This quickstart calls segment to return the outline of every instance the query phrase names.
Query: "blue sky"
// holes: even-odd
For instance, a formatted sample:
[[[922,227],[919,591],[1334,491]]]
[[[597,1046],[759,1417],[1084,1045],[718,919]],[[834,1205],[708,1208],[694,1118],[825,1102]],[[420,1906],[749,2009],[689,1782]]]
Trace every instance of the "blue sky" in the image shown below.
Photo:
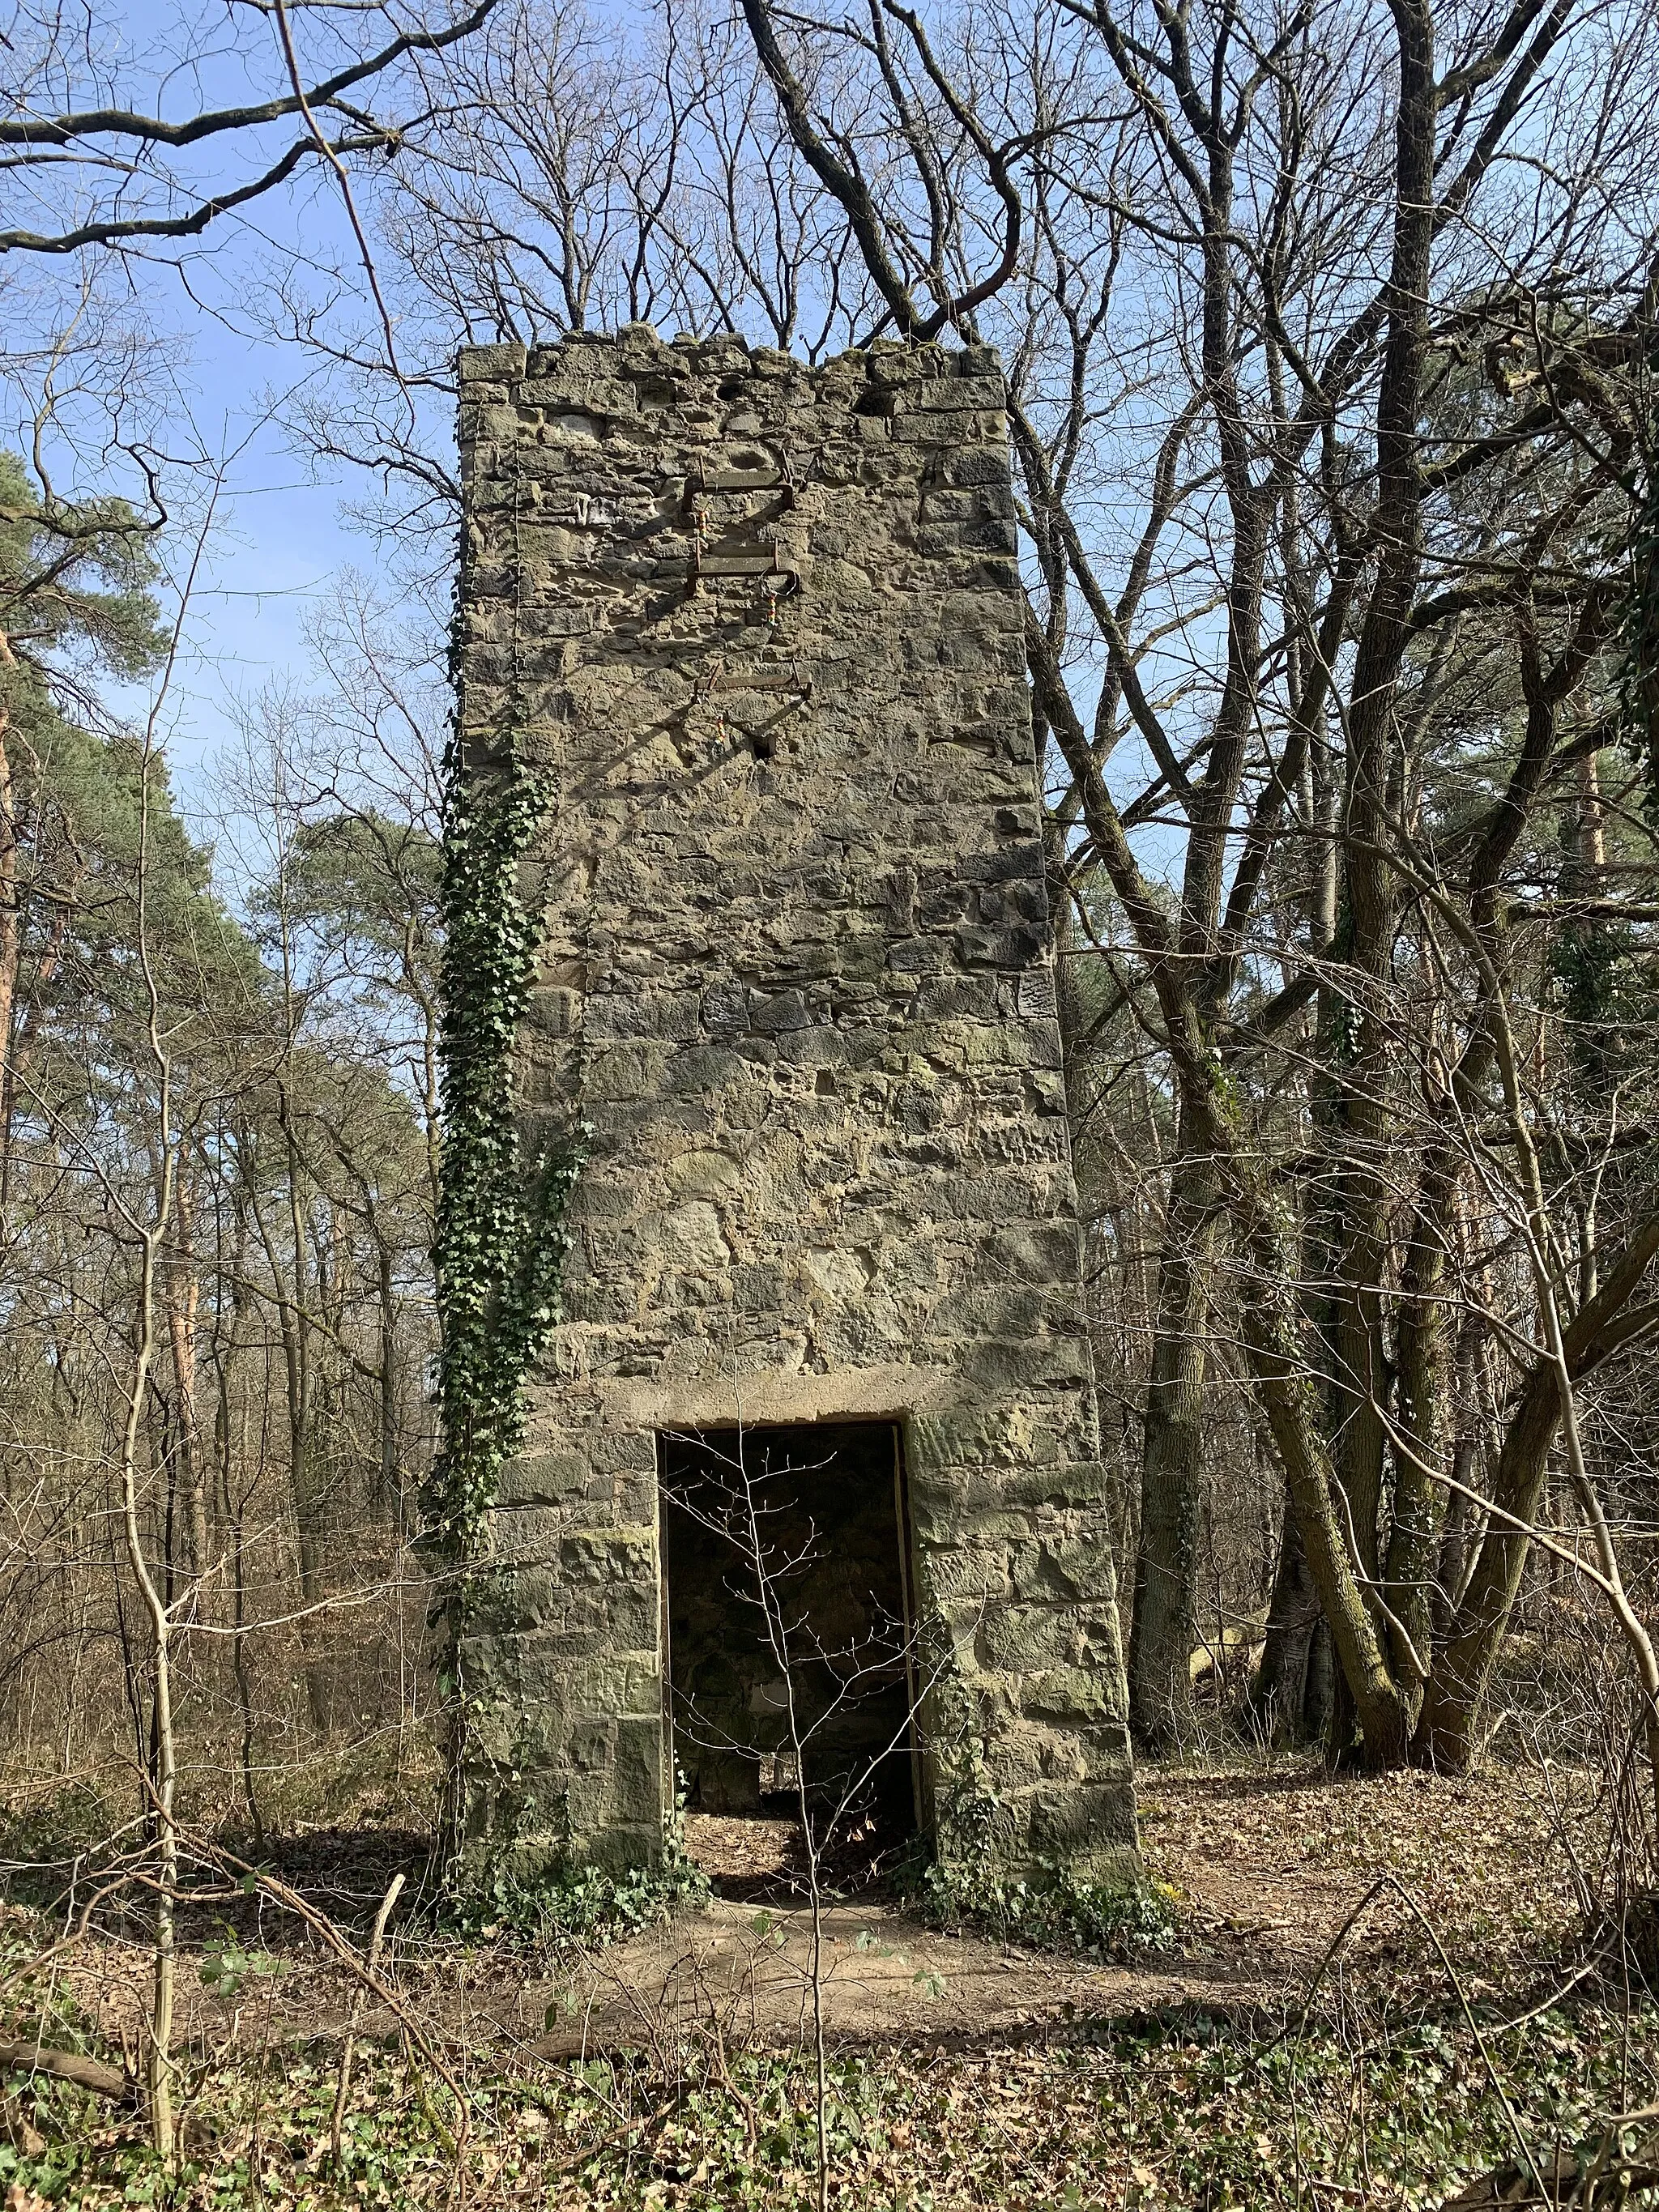
[[[213,763],[237,738],[235,704],[269,686],[306,688],[312,678],[306,624],[343,567],[380,569],[384,551],[348,512],[374,490],[365,471],[343,461],[315,465],[284,434],[279,419],[284,398],[323,371],[317,354],[271,331],[276,281],[283,274],[337,300],[328,327],[374,334],[375,314],[336,179],[313,161],[289,185],[216,225],[174,264],[162,257],[131,263],[132,310],[166,361],[156,442],[180,453],[192,449],[229,455],[211,538],[194,589],[166,718],[177,787],[206,824],[213,807]],[[281,89],[267,17],[241,15],[241,51],[224,47],[223,19],[168,0],[131,0],[123,20],[129,48],[118,72],[122,95],[135,104],[177,117],[199,106]],[[188,175],[191,186],[210,188],[252,173],[289,140],[286,124],[249,143],[220,140]],[[1113,767],[1130,789],[1141,779],[1139,741],[1129,738]],[[167,57],[193,39],[202,48],[189,71],[166,69]],[[373,230],[372,177],[358,177],[359,209]],[[1153,829],[1140,838],[1150,853],[1167,842]],[[188,532],[179,531],[174,558],[186,553]],[[429,434],[441,441],[447,426],[434,421]]]
[[[272,413],[319,366],[307,349],[271,334],[274,276],[298,270],[319,290],[345,276],[343,316],[356,323],[368,312],[367,288],[336,182],[313,161],[289,185],[212,225],[199,241],[101,268],[102,313],[132,334],[138,398],[130,419],[174,465],[162,478],[180,514],[167,556],[173,567],[188,561],[204,477],[185,464],[191,454],[228,456],[210,539],[198,573],[167,706],[170,751],[181,792],[203,796],[213,757],[234,736],[234,701],[272,683],[307,682],[306,617],[343,566],[373,567],[376,549],[345,512],[367,489],[360,471],[341,463],[316,467],[290,443]],[[210,14],[188,1],[136,0],[116,17],[101,78],[87,75],[69,91],[71,104],[103,95],[175,119],[204,106],[287,89],[268,19]],[[0,433],[27,447],[27,419],[40,387],[40,365],[15,352],[65,327],[88,266],[76,258],[15,256],[0,265],[14,364]],[[52,457],[59,483],[76,477],[82,492],[132,489],[130,475],[107,454],[107,423],[94,404],[66,409],[73,430]],[[179,168],[190,189],[211,189],[255,173],[290,141],[292,123],[219,141]],[[47,171],[40,194],[14,176],[8,196],[9,216],[46,228],[57,179]],[[64,96],[62,76],[43,78],[33,104],[55,107]],[[116,703],[141,720],[148,701],[136,695]],[[312,21],[295,12],[301,37],[315,39]]]
[[[315,368],[299,347],[264,336],[240,292],[243,276],[255,278],[253,242],[228,238],[206,269],[192,270],[188,287],[170,270],[153,272],[156,307],[179,331],[187,352],[179,378],[202,441],[227,456],[226,473],[204,570],[192,597],[174,695],[179,715],[176,745],[180,768],[200,769],[230,732],[230,702],[274,681],[306,679],[305,620],[335,571],[373,558],[373,548],[345,512],[362,488],[344,464],[318,465],[294,447],[270,411]],[[262,206],[262,224],[280,246],[301,228],[310,236],[345,228],[335,196],[313,189]]]

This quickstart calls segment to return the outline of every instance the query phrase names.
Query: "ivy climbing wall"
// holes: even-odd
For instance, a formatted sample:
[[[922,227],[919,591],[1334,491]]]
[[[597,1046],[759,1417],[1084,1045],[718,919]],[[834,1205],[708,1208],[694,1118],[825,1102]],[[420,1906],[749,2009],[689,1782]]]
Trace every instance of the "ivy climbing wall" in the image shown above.
[[[561,1316],[530,1362],[513,1449],[466,1502],[467,1599],[456,1618],[463,1823],[472,1851],[619,1865],[654,1856],[672,1786],[664,1741],[657,1437],[740,1422],[896,1421],[907,1464],[931,1802],[940,1850],[1091,1864],[1133,1844],[1122,1668],[1067,1133],[1000,377],[990,352],[877,345],[814,368],[733,338],[670,343],[637,326],[535,353],[495,345],[460,356],[465,527],[456,776],[463,793],[534,794],[516,896],[540,932],[511,1056],[513,1103],[523,1162],[581,1160],[568,1207]]]

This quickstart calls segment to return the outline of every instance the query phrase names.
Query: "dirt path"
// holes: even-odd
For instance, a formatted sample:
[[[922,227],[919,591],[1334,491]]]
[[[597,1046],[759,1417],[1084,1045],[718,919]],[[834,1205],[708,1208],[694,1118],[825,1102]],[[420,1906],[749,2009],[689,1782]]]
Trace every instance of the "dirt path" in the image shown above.
[[[1332,1780],[1304,1763],[1270,1768],[1149,1769],[1141,1775],[1142,1842],[1148,1862],[1182,1899],[1180,1950],[1128,1966],[1044,1954],[927,1927],[876,1887],[841,1896],[823,1913],[821,1980],[827,2027],[839,2041],[1036,2038],[1077,2018],[1122,2020],[1182,2009],[1278,2019],[1297,2008],[1339,1929],[1370,1897],[1343,1956],[1352,1971],[1386,1979],[1427,1963],[1427,1940],[1406,1896],[1429,1917],[1474,1996],[1498,1957],[1508,1984],[1552,1954],[1571,1906],[1566,1853],[1552,1807],[1570,1790],[1522,1771],[1455,1784],[1420,1776]],[[413,2006],[472,2049],[568,2057],[622,2048],[653,2050],[711,2030],[730,2044],[795,2042],[811,2022],[813,1932],[786,1823],[693,1822],[690,1841],[719,1871],[713,1900],[621,1943],[550,1960],[503,1942],[461,1942],[413,1923],[394,1936],[389,1965]],[[337,2038],[351,1986],[289,1917],[241,1899],[187,1917],[180,2030],[205,2052],[261,2016],[275,2041]],[[419,1838],[319,1834],[285,1847],[289,1876],[351,1930],[364,1924],[397,1865],[419,1880]],[[111,2039],[135,2037],[149,1975],[142,1942],[100,1942],[78,1952],[70,1974],[85,2008]],[[270,1977],[228,1987],[213,1972],[234,1926],[241,1947],[276,1952]],[[396,2034],[397,2021],[369,2007],[362,2023],[368,2037]]]
[[[1497,1942],[1512,1956],[1547,1951],[1569,1906],[1565,1858],[1534,1779],[1511,1775],[1451,1784],[1420,1775],[1334,1781],[1301,1765],[1263,1771],[1158,1769],[1143,1778],[1142,1837],[1148,1860],[1183,1899],[1181,1952],[1128,1966],[1041,1954],[972,1936],[944,1935],[880,1896],[835,1903],[823,1916],[821,1983],[827,2027],[838,2038],[956,2038],[1038,2030],[1075,2015],[1120,2018],[1188,2007],[1233,2016],[1293,2008],[1346,1920],[1382,1881],[1346,1952],[1379,1972],[1425,1942],[1405,1895],[1420,1905],[1476,1985]],[[794,2039],[811,2020],[812,1943],[810,1908],[789,1878],[786,1839],[759,1823],[712,1840],[739,1894],[581,1960],[561,1975],[530,1980],[491,2013],[501,2033],[550,2056],[663,2041],[711,2027],[734,2039]]]
[[[1184,2002],[1231,2008],[1255,2002],[1258,1993],[1235,1973],[1184,1965],[1133,1971],[1049,1957],[929,1929],[890,1904],[874,1903],[830,1907],[821,1920],[821,1984],[826,2027],[837,2037],[945,2038],[1023,2029],[1073,2013],[1127,2013]],[[621,2044],[645,2045],[713,2028],[732,2040],[793,2040],[806,2033],[811,2018],[812,1933],[810,1910],[799,1906],[756,1908],[716,1898],[706,1910],[581,1961],[566,1978],[526,1985],[501,2028],[521,2033],[550,2012],[557,2025],[533,2040],[543,2056],[564,2056]]]

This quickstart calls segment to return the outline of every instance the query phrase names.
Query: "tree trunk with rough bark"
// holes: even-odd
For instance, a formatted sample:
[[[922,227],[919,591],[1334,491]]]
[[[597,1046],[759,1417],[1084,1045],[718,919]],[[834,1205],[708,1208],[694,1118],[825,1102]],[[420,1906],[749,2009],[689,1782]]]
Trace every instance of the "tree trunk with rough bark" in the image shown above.
[[[1290,1747],[1322,1741],[1330,1725],[1333,1692],[1329,1639],[1296,1520],[1286,1504],[1277,1571],[1268,1609],[1263,1653],[1252,1699],[1256,1722],[1270,1741]]]
[[[1190,1137],[1184,1115],[1171,1181],[1160,1260],[1156,1328],[1144,1424],[1140,1509],[1128,1667],[1130,1719],[1136,1741],[1144,1749],[1159,1749],[1186,1741],[1192,1729],[1190,1661],[1195,1638],[1206,1347],[1217,1196],[1211,1163],[1182,1139]]]

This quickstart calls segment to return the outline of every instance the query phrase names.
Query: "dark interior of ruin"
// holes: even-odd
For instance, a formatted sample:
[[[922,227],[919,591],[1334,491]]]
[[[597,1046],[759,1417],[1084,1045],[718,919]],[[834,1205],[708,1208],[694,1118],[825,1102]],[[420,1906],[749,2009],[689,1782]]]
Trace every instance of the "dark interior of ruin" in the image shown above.
[[[803,1781],[815,1832],[834,1831],[832,1850],[860,1837],[890,1846],[917,1826],[906,1512],[899,1434],[893,1424],[866,1422],[664,1433],[659,1441],[672,1748],[690,1814],[799,1820]]]

